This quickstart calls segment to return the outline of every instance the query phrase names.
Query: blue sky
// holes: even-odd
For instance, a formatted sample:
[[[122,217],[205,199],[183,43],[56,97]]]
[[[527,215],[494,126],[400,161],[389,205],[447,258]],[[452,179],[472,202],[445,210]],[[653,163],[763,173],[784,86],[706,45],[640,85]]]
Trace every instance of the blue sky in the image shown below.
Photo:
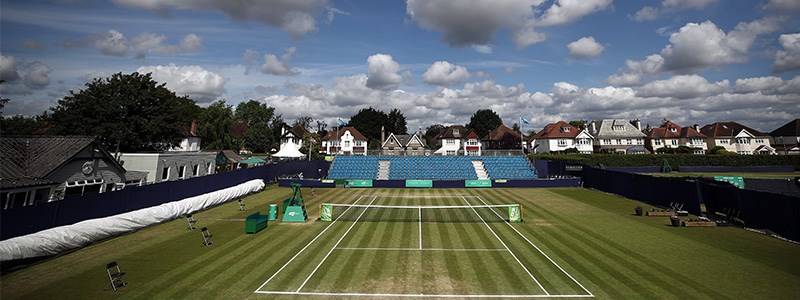
[[[510,127],[520,115],[533,122],[529,129],[540,129],[547,123],[561,120],[614,118],[639,119],[656,126],[665,118],[684,126],[722,121],[737,121],[763,131],[770,131],[800,115],[800,0],[727,1],[711,0],[624,1],[598,0],[325,1],[319,0],[223,1],[203,0],[19,1],[4,0],[0,5],[0,77],[8,82],[0,87],[2,95],[13,100],[5,107],[4,115],[43,113],[71,90],[78,91],[89,79],[119,72],[153,73],[154,78],[179,94],[189,96],[203,106],[224,98],[231,104],[254,99],[275,107],[288,121],[304,115],[333,124],[337,117],[347,118],[369,105],[380,110],[402,109],[412,130],[434,124],[465,124],[477,109],[494,109]]]

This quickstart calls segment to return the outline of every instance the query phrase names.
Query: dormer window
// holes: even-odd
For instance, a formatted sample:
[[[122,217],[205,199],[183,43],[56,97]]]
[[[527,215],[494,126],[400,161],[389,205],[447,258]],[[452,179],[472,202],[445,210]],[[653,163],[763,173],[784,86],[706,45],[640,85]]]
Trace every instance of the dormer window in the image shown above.
[[[624,131],[624,125],[613,125],[612,130],[615,131]]]
[[[562,132],[570,132],[570,128],[565,126],[565,127],[560,128],[562,129]]]
[[[457,129],[453,129],[453,133],[454,135],[459,134],[459,130]]]
[[[675,127],[671,127],[669,128],[670,132],[677,132],[677,129]]]

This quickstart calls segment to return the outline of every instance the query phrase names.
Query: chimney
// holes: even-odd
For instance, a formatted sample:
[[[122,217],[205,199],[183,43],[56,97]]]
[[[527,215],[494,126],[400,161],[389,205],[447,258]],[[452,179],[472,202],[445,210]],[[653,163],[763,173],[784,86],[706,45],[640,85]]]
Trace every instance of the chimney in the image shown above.
[[[381,142],[385,141],[385,135],[384,126],[381,126]]]
[[[197,134],[197,123],[196,119],[193,119],[191,125],[189,134],[192,136],[196,136]]]
[[[638,131],[641,131],[642,130],[641,125],[641,121],[638,119],[636,119],[632,121],[632,124],[636,127]]]
[[[694,124],[693,126],[692,124],[692,128],[696,131],[699,132],[699,126],[698,124]]]
[[[421,127],[422,126],[418,127],[418,130],[417,135],[420,137],[422,137],[422,134]]]
[[[282,137],[285,133],[285,126],[281,125],[281,135]]]
[[[596,123],[593,119],[590,124],[591,132],[592,135],[595,135],[597,130],[596,127]]]

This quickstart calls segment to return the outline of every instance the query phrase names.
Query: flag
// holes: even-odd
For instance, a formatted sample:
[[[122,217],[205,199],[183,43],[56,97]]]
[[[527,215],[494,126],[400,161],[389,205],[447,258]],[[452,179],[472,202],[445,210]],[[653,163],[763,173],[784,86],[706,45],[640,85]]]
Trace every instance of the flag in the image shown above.
[[[345,126],[347,123],[340,118],[337,118],[338,125],[341,126]]]
[[[520,117],[520,124],[523,125],[530,125],[530,122],[526,119],[522,117]]]

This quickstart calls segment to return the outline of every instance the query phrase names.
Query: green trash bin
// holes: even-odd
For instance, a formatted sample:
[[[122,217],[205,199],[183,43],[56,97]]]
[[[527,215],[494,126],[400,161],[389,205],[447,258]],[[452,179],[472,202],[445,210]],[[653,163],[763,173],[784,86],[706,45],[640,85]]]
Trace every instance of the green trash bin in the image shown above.
[[[276,204],[270,204],[269,207],[269,211],[268,220],[275,221],[273,220],[277,220],[278,209],[278,205]]]

